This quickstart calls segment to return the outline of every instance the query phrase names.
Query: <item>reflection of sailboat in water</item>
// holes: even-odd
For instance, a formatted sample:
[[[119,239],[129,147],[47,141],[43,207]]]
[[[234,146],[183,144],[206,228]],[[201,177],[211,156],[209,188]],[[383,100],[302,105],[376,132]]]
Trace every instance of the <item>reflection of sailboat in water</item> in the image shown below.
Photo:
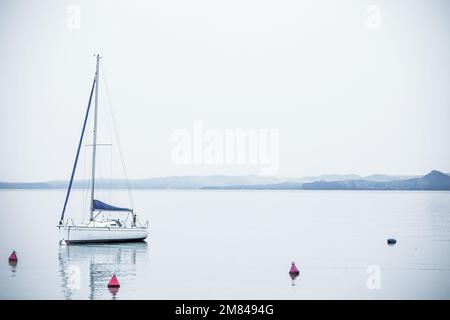
[[[130,243],[102,245],[100,244],[76,245],[61,247],[59,253],[60,272],[62,289],[65,299],[79,298],[84,299],[97,299],[114,298],[119,294],[118,289],[108,291],[107,284],[113,274],[117,275],[122,284],[126,284],[128,287],[132,286],[138,273],[138,266],[147,263],[147,242],[138,242],[136,243]]]

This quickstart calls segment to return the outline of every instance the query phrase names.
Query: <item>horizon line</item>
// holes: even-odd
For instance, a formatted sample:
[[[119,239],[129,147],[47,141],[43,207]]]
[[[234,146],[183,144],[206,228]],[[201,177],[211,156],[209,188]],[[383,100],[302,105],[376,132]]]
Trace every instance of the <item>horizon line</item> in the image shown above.
[[[296,175],[295,176],[261,175],[256,174],[236,175],[217,174],[201,175],[176,175],[158,176],[139,178],[131,178],[127,179],[123,178],[96,178],[96,180],[109,181],[125,181],[150,180],[154,179],[173,178],[194,178],[217,177],[256,177],[261,178],[284,179],[298,179],[315,177],[330,176],[357,176],[361,178],[365,178],[380,175],[391,177],[421,177],[433,171],[438,171],[450,176],[450,172],[443,171],[434,169],[431,169],[425,173],[419,174],[392,174],[376,173],[365,175],[354,173],[327,173],[315,175],[304,175],[300,176]],[[41,183],[58,182],[68,182],[70,179],[48,179],[50,180],[30,181],[22,181],[18,180],[12,181],[0,180],[0,183],[22,183],[37,184]],[[86,181],[90,181],[89,177],[88,179],[75,179],[74,182]]]

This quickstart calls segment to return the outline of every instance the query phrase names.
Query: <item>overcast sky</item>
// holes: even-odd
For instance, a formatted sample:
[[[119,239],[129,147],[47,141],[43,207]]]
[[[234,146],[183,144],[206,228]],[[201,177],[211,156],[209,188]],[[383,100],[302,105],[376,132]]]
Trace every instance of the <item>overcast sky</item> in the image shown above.
[[[178,129],[192,130],[194,121],[200,120],[204,127],[221,130],[237,128],[279,129],[279,176],[300,176],[326,173],[389,174],[421,174],[433,169],[450,172],[450,46],[450,2],[432,0],[344,1],[227,0],[69,1],[0,1],[0,181],[34,181],[69,178],[95,67],[94,53],[101,52],[130,178],[177,175],[240,174],[258,174],[258,166],[175,165],[171,159],[172,133]],[[72,17],[80,9],[79,29]],[[104,101],[103,89],[100,101],[100,112]]]

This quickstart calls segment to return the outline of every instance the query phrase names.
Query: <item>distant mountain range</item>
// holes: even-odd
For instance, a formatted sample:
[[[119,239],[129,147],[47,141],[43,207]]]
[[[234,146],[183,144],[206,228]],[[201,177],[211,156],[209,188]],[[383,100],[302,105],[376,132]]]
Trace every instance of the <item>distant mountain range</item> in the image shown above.
[[[130,184],[133,189],[183,189],[248,190],[362,190],[450,190],[450,175],[434,170],[424,176],[394,176],[379,174],[362,177],[354,174],[340,175],[335,174],[305,177],[296,178],[268,177],[252,175],[246,176],[227,176],[223,175],[203,176],[178,176],[131,180]],[[69,182],[61,180],[54,180],[45,182],[26,183],[20,182],[0,182],[0,189],[66,189]],[[95,181],[98,189],[125,189],[127,185],[125,180],[117,179],[100,179]],[[73,189],[83,189],[89,187],[89,181],[79,180],[73,182]]]
[[[136,189],[201,189],[205,187],[223,187],[237,185],[254,185],[278,183],[285,180],[281,178],[268,177],[252,175],[246,176],[235,176],[215,175],[213,176],[177,176],[130,180],[131,188]],[[68,181],[58,180],[51,180],[53,181],[31,183],[15,182],[0,182],[0,189],[65,189],[68,185]],[[126,181],[121,179],[96,179],[96,188],[101,189],[126,189],[127,185]],[[73,182],[73,188],[78,189],[89,188],[89,181],[85,180],[78,180]]]
[[[222,188],[212,187],[208,187],[204,189],[234,189],[241,190],[245,189],[250,190],[450,190],[450,176],[439,171],[433,170],[425,176],[399,180],[386,181],[387,176],[381,175],[376,175],[377,178],[372,180],[366,179],[355,179],[332,181],[327,181],[323,180],[312,182],[301,183],[291,182],[286,182],[262,185],[244,186],[233,186]]]
[[[363,180],[358,180],[338,181],[332,182],[320,181],[303,184],[301,189],[312,190],[450,190],[450,176],[438,171],[434,170],[424,176],[419,178],[413,178],[404,180],[392,181],[379,181],[379,182]]]

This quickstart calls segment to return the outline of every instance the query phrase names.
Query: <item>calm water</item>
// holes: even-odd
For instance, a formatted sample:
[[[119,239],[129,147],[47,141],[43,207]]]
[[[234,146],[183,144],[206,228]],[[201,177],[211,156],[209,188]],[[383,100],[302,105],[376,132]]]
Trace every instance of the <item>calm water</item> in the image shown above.
[[[450,298],[450,192],[283,191],[279,192],[267,191],[134,191],[134,198],[137,210],[143,221],[150,220],[150,236],[147,242],[131,244],[58,246],[57,225],[65,191],[28,191],[0,191],[0,256],[4,260],[0,265],[0,299],[181,299],[335,299]],[[69,214],[79,222],[87,208],[83,191],[74,191]],[[127,194],[123,191],[116,191],[111,194],[104,194],[103,200],[113,199],[115,204],[124,204]],[[117,274],[122,287],[117,291],[111,291],[105,286],[113,273]],[[288,275],[291,260],[296,261],[301,273],[294,283]],[[13,249],[18,252],[19,261],[15,266],[8,263],[7,258]],[[368,277],[381,285],[379,289],[368,289]],[[396,246],[388,247],[385,242],[388,237],[395,237],[398,241]],[[369,266],[378,266],[381,273],[370,274],[366,271]]]

